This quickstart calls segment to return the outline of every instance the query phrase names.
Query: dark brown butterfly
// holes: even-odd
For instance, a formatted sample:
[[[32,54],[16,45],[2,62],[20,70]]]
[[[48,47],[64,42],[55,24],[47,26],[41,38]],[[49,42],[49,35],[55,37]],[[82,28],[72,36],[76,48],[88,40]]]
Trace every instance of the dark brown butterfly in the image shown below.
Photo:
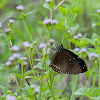
[[[87,70],[86,64],[85,63],[82,59],[72,52],[66,49],[64,49],[62,43],[61,45],[57,50],[57,51],[53,56],[51,60],[51,64],[49,66],[55,71],[59,73],[73,74],[77,74],[86,72]]]

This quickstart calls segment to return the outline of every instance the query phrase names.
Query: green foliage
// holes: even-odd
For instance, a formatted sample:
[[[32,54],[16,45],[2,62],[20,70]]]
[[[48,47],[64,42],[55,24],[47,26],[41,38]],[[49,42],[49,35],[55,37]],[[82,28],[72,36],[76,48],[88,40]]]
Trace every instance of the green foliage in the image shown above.
[[[75,100],[78,96],[80,100],[84,100],[84,96],[85,97],[92,100],[99,100],[100,98],[100,41],[100,13],[98,9],[100,9],[100,0],[93,1],[95,0],[65,0],[64,2],[60,0],[51,0],[47,2],[40,0],[41,1],[35,0],[24,0],[24,4],[21,0],[14,1],[0,0],[0,23],[0,80],[0,100],[6,100],[7,96],[15,97],[18,100],[36,100],[34,99],[41,100]],[[57,73],[52,70],[49,66],[51,58],[54,53],[53,46],[59,41],[60,41],[59,45],[62,43],[66,49],[69,49],[75,53],[82,58],[85,62],[87,66],[88,72],[78,75],[69,75]],[[23,4],[25,8],[24,10],[16,9],[16,5],[21,5]],[[15,22],[9,22],[9,19],[13,19]],[[79,48],[78,52],[74,50],[75,48]],[[81,50],[87,48],[86,52]],[[78,80],[80,75],[82,81]],[[47,22],[43,23],[46,18]],[[51,40],[55,37],[55,41]],[[8,28],[10,30],[4,30]],[[45,43],[42,46],[41,43]],[[79,87],[81,83],[81,88]]]
[[[53,9],[55,6],[54,1],[51,0],[50,2],[46,3],[45,2],[43,6],[48,9]]]

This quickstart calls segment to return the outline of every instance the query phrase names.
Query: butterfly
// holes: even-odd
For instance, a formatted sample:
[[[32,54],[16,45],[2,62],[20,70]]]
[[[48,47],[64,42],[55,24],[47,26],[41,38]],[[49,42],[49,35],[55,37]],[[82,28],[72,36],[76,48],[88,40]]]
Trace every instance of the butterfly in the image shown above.
[[[49,66],[50,67],[55,71],[59,73],[72,74],[76,74],[83,73],[87,71],[87,68],[85,63],[82,59],[72,52],[70,50],[64,49],[62,44],[58,47],[57,51],[53,56],[51,60],[51,62]]]

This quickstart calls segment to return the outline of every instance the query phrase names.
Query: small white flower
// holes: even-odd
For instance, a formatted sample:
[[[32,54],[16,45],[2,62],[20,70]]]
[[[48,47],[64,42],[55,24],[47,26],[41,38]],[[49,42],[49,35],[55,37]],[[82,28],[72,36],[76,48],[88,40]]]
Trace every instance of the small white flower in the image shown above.
[[[10,61],[11,61],[15,60],[15,57],[12,56],[7,59]]]
[[[89,54],[91,55],[89,56],[94,57],[95,55],[95,53],[93,52]]]
[[[53,20],[49,19],[45,19],[43,22],[43,24],[49,25],[47,24],[53,25],[58,23],[58,21],[54,19]]]
[[[95,58],[98,58],[100,56],[97,54],[95,54]]]
[[[50,46],[50,42],[48,42],[47,45]]]
[[[15,45],[16,46],[11,47],[11,50],[16,51],[20,50],[19,49],[19,47]]]
[[[8,60],[5,64],[5,66],[10,66],[11,64],[10,60],[9,62]]]
[[[15,21],[13,19],[9,19],[9,23],[13,23]]]
[[[82,34],[80,33],[79,32],[77,36],[80,38],[82,37]]]
[[[37,88],[35,88],[34,91],[35,93],[39,93],[41,91]]]
[[[5,29],[4,32],[9,33],[10,31],[10,29]]]
[[[81,51],[82,52],[86,52],[88,50],[86,48],[82,48]]]
[[[30,85],[31,88],[34,88],[38,85],[35,84]]]
[[[32,44],[28,43],[28,41],[26,41],[22,43],[25,47],[32,47]]]
[[[58,23],[58,21],[54,19],[50,21],[50,24],[53,25]]]
[[[16,76],[15,75],[11,73],[12,74],[9,74],[8,78],[8,82],[16,82]]]
[[[45,19],[43,22],[43,24],[50,24],[51,20],[49,19]]]
[[[20,5],[15,8],[18,10],[23,11],[24,10],[24,6]]]
[[[78,36],[76,35],[72,38],[77,39],[78,39]]]
[[[31,43],[29,43],[30,47],[33,48],[33,44]]]
[[[12,56],[15,58],[19,58],[21,56],[17,53],[14,53]]]
[[[40,43],[39,46],[39,48],[43,48],[47,46],[46,44],[42,43]]]
[[[46,52],[48,54],[50,54],[50,48],[48,48]]]
[[[100,13],[100,9],[98,9],[97,12]]]
[[[2,27],[2,23],[0,21],[0,27]]]
[[[32,68],[34,69],[38,69],[38,66],[36,65]]]
[[[33,44],[36,44],[36,41],[33,41]]]
[[[22,61],[22,65],[27,65],[28,63],[24,61],[23,63]]]
[[[99,57],[99,55],[93,52],[89,54],[91,55],[90,56],[94,59]]]
[[[54,48],[58,48],[57,47],[54,43],[53,46]]]
[[[98,41],[98,39],[94,39],[94,41]]]
[[[22,57],[19,59],[23,60],[27,60],[27,57]]]
[[[56,41],[54,39],[50,39],[49,41],[50,43],[54,43]]]
[[[47,53],[47,52],[46,48],[43,48],[43,52],[44,50],[43,54],[46,55]]]
[[[46,3],[52,1],[50,0],[45,0]]]
[[[48,46],[52,45],[55,41],[54,39],[50,39],[48,43],[47,44]]]
[[[68,30],[66,31],[69,33],[72,31]]]
[[[15,96],[7,95],[6,98],[6,100],[17,100]]]
[[[75,48],[74,51],[79,51],[79,48]]]

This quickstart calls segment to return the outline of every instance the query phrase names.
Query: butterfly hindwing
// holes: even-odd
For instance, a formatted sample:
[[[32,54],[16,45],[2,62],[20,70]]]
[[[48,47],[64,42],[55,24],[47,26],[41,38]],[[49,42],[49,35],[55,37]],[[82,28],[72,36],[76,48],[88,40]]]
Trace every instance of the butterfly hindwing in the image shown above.
[[[77,63],[79,63],[80,66],[82,70],[81,74],[82,73],[87,71],[86,63],[85,65],[85,63],[82,59],[72,52],[66,49],[64,50],[66,50],[70,52],[70,53],[73,57],[74,58],[76,59]]]
[[[72,52],[68,50],[63,48],[64,47],[60,47],[57,51],[53,56],[51,60],[51,64],[49,66],[55,71],[59,73],[73,74],[77,74],[82,73],[86,71],[87,71],[87,69],[84,61],[75,54]]]

